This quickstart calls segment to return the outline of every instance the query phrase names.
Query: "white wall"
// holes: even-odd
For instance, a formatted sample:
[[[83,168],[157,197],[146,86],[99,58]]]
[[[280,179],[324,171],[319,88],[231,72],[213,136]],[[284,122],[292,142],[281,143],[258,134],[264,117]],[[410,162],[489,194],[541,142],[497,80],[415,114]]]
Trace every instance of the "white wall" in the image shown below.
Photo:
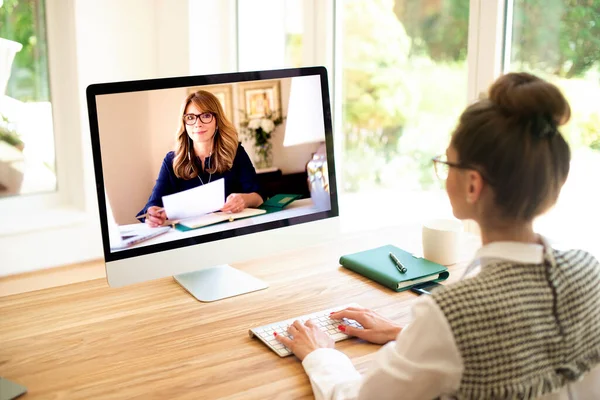
[[[236,4],[237,0],[189,0],[188,18],[189,34],[189,59],[190,73],[195,75],[231,72],[237,71],[237,51]]]
[[[145,117],[148,106],[148,97],[145,92],[139,93],[130,93],[114,95],[105,95],[97,97],[97,107],[104,182],[108,197],[116,221],[120,224],[135,223],[135,214],[143,207],[138,207],[137,211],[123,206],[126,204],[142,204],[143,199],[137,198],[146,191],[145,183],[151,179],[150,158],[151,141],[149,137],[150,121]],[[139,140],[140,135],[146,136],[149,140]]]
[[[178,126],[180,105],[186,94],[186,88],[105,95],[97,97],[97,107],[104,181],[115,219],[119,225],[138,222],[135,216],[145,205],[151,192],[166,153],[173,149],[175,136]]]
[[[284,68],[285,58],[285,1],[279,0],[239,0],[239,34],[238,58],[240,71],[249,71],[279,68]]]
[[[160,169],[161,163],[168,151],[174,150],[175,138],[179,128],[180,114],[180,109],[182,102],[188,94],[186,88],[180,88],[167,90],[153,91],[148,93],[148,104],[147,113],[150,126],[148,131],[151,135],[150,148],[150,156],[152,163],[150,167],[151,179],[151,188],[153,186]]]

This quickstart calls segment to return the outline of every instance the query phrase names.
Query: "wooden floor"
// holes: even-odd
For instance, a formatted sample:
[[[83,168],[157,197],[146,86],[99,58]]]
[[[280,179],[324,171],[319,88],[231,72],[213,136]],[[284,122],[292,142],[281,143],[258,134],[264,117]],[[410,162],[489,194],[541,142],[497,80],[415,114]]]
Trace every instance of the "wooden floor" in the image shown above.
[[[105,279],[106,276],[104,259],[48,269],[26,273],[0,277],[0,297],[66,285],[86,281],[97,279]]]

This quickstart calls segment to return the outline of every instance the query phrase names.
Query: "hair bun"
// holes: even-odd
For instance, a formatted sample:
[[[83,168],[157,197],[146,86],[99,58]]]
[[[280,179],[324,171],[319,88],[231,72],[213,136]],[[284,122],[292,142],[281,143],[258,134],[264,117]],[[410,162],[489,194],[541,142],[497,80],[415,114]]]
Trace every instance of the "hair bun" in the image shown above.
[[[528,73],[508,73],[497,79],[489,90],[489,100],[502,109],[504,113],[526,119],[533,124],[534,130],[540,137],[546,137],[554,134],[558,126],[565,124],[570,118],[570,107],[565,97],[555,85]]]

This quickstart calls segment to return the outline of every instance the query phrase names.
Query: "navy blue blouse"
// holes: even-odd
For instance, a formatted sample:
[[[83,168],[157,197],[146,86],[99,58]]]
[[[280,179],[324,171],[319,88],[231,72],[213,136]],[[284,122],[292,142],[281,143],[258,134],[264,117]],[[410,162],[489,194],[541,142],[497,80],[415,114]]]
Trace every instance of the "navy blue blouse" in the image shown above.
[[[213,173],[212,176],[205,171],[209,167],[210,159],[208,156],[205,160],[205,170],[201,172],[201,176],[202,181],[197,177],[188,180],[176,177],[173,166],[174,155],[174,151],[168,152],[164,159],[155,185],[148,201],[144,208],[137,214],[138,216],[146,213],[148,208],[152,206],[163,207],[162,197],[197,187],[205,183],[212,182],[224,177],[225,193],[225,199],[232,193],[251,193],[256,192],[264,198],[261,192],[255,170],[249,157],[240,142],[231,169],[222,173]]]

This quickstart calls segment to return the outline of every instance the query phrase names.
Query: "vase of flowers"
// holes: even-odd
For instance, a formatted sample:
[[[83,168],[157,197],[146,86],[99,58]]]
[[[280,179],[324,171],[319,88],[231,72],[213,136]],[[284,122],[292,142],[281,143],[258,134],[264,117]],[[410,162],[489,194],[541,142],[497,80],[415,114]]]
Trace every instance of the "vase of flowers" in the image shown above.
[[[254,149],[255,157],[253,161],[257,169],[271,168],[273,159],[272,150],[272,144],[271,139],[276,127],[283,123],[284,118],[278,111],[271,112],[259,117],[254,116],[250,116],[244,113],[244,117],[240,123],[241,131],[243,137],[251,142]]]

